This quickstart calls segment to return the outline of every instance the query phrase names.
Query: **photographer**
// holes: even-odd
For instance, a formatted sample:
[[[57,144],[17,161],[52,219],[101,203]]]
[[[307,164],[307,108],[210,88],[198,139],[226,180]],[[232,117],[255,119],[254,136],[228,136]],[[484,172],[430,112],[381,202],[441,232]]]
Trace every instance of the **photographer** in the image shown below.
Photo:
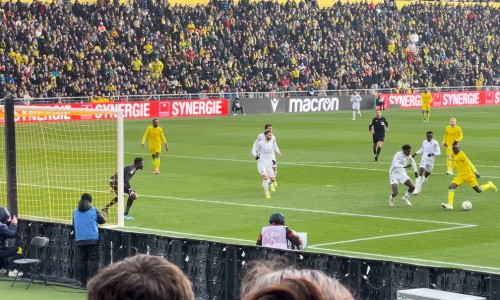
[[[0,274],[4,275],[8,273],[8,277],[19,277],[23,276],[23,273],[14,268],[12,264],[6,268],[5,263],[5,259],[12,257],[15,259],[18,259],[22,258],[22,248],[17,246],[6,246],[6,240],[12,238],[16,238],[18,229],[18,221],[15,215],[11,216],[9,211],[6,207],[0,206]]]

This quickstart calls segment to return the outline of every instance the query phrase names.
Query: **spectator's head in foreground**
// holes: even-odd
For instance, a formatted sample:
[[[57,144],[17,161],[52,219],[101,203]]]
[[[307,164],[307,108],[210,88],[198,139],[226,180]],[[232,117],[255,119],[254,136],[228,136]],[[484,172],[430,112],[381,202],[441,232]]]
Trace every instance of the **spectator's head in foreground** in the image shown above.
[[[122,261],[114,263],[103,269],[89,281],[87,288],[88,292],[88,300],[141,300],[145,299],[166,300],[194,300],[194,295],[190,282],[184,274],[179,268],[162,257],[145,255],[140,254],[135,256],[126,258]]]

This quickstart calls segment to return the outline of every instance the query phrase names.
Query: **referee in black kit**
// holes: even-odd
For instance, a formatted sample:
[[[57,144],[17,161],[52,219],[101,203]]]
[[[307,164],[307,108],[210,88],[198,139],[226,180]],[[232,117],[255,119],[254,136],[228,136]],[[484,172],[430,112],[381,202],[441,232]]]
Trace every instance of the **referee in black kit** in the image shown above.
[[[383,117],[380,110],[376,110],[376,116],[372,120],[368,127],[373,137],[373,152],[375,157],[375,161],[378,161],[378,158],[381,151],[382,146],[384,142],[385,134],[386,131],[389,131],[389,124],[385,117]]]

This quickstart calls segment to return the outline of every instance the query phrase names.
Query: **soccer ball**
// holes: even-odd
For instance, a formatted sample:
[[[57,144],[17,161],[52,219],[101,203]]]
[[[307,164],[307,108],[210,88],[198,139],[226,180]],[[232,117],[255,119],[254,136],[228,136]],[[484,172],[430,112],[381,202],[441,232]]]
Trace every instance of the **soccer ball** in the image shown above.
[[[462,204],[462,206],[463,210],[467,211],[472,209],[472,203],[469,201],[464,201]]]

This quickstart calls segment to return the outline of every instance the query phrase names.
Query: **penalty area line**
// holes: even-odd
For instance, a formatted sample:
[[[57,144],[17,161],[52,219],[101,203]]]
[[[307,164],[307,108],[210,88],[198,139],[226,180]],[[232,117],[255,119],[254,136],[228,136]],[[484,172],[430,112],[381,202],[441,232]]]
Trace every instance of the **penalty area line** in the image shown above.
[[[376,236],[374,237],[363,238],[334,242],[311,245],[309,246],[312,247],[319,247],[324,246],[341,244],[358,242],[362,241],[366,241],[380,239],[398,237],[402,237],[406,236],[422,234],[438,232],[443,231],[455,230],[459,229],[477,227],[477,225],[464,225],[462,226],[452,227],[448,228],[444,228],[429,230],[411,232],[396,234]]]

